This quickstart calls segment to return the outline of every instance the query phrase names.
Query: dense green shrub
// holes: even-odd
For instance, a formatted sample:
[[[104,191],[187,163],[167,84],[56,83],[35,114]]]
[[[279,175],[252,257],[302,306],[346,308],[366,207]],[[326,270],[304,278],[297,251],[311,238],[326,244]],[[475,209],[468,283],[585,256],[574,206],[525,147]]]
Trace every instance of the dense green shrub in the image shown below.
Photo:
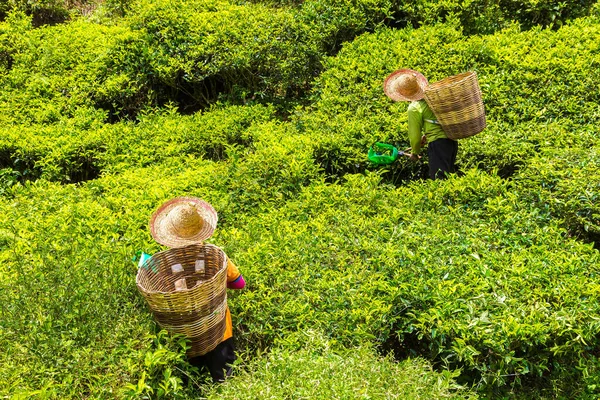
[[[0,18],[4,19],[10,11],[16,11],[26,13],[32,16],[33,24],[37,26],[48,24],[53,24],[65,22],[69,17],[72,11],[71,6],[66,0],[35,0],[31,1],[17,0],[2,0],[0,3]],[[85,0],[79,4],[83,5],[88,2]]]
[[[516,124],[498,121],[489,121],[486,133],[474,140],[464,140],[460,143],[462,151],[461,156],[463,165],[473,166],[489,170],[496,168],[500,176],[507,177],[514,177],[517,171],[530,165],[547,164],[546,158],[554,159],[554,156],[548,155],[559,149],[586,149],[595,145],[598,139],[596,133],[593,128],[594,124],[582,125],[575,123],[567,118],[562,118],[547,122],[530,121]],[[528,179],[534,179],[531,183],[539,178],[534,175],[532,176],[526,175]],[[563,165],[568,169],[570,165]]]
[[[594,244],[596,248],[600,247],[600,211],[598,198],[600,185],[597,172],[600,165],[600,159],[597,145],[587,147],[573,148],[568,147],[548,149],[531,161],[527,166],[516,178],[522,188],[522,193],[526,194],[527,198],[539,204],[539,208],[548,208],[556,218],[564,220],[566,225],[572,234]]]
[[[469,1],[455,0],[410,2],[412,1],[386,0],[338,1],[333,3],[322,0],[299,1],[291,0],[255,0],[253,2],[275,6],[296,6],[301,14],[310,15],[315,10],[320,10],[319,14],[312,15],[319,21],[327,20],[346,28],[351,25],[343,23],[351,20],[356,16],[362,16],[354,21],[360,21],[362,30],[372,30],[382,19],[389,26],[398,27],[432,25],[457,20],[464,29],[467,34],[483,34],[495,32],[508,26],[515,20],[526,30],[536,26],[559,28],[567,21],[592,14],[597,1],[592,0],[582,1],[571,0],[559,2],[554,0],[540,1],[501,0],[494,1],[482,0]],[[342,12],[335,12],[336,8]],[[329,18],[330,14],[336,18]]]
[[[555,23],[549,23],[550,2],[495,4],[477,17],[482,2],[395,3],[395,17],[411,10],[427,24],[448,19],[449,23],[398,30],[375,26],[391,19],[388,1],[229,2],[222,0],[175,2],[141,0],[121,19],[76,20],[62,25],[33,28],[32,18],[15,13],[0,25],[0,343],[0,397],[97,398],[199,396],[238,398],[241,385],[249,397],[329,393],[326,397],[346,397],[363,390],[372,397],[411,396],[410,374],[417,376],[421,394],[471,396],[457,388],[451,378],[476,386],[487,397],[592,397],[597,393],[598,314],[600,211],[598,207],[598,90],[598,17],[560,23],[590,6],[586,2],[557,4]],[[162,249],[148,234],[148,217],[161,202],[178,195],[194,195],[210,201],[219,212],[219,227],[210,241],[224,248],[246,277],[247,289],[229,295],[237,341],[243,354],[236,378],[220,388],[209,388],[183,359],[183,340],[159,332],[135,287],[133,255],[141,249],[151,254]],[[400,66],[420,69],[433,81],[466,70],[477,70],[486,106],[488,128],[479,136],[461,141],[459,158],[463,174],[442,182],[419,181],[426,166],[401,160],[385,170],[366,164],[366,150],[376,139],[406,147],[406,105],[386,99],[381,88],[386,75]],[[540,16],[519,21],[523,27],[543,23],[555,28],[524,31],[505,18],[509,9]],[[319,373],[319,368],[348,377],[344,385]],[[388,352],[400,360],[421,355],[429,361],[393,363]],[[375,30],[345,45],[336,56],[337,47],[365,30]],[[473,29],[496,32],[485,36],[467,36]],[[299,100],[314,83],[311,97]],[[430,364],[444,373],[431,373]],[[407,388],[399,394],[393,384]]]
[[[398,363],[390,358],[380,358],[371,349],[363,347],[337,351],[330,348],[330,343],[318,337],[314,332],[302,332],[306,346],[294,352],[285,347],[275,349],[263,358],[257,359],[236,373],[232,380],[221,386],[213,387],[207,394],[207,399],[276,399],[299,398],[322,399],[345,398],[400,399],[435,399],[439,398],[460,399],[475,399],[477,396],[454,383],[452,374],[445,372],[441,373],[433,372],[430,366],[422,359],[408,360]]]
[[[90,180],[103,173],[114,173],[135,166],[146,166],[173,157],[198,156],[216,161],[227,159],[226,150],[234,145],[250,146],[254,139],[248,128],[255,124],[265,122],[272,118],[274,112],[272,108],[259,106],[249,107],[215,107],[211,110],[182,118],[171,108],[158,113],[139,116],[137,122],[123,122],[116,124],[103,124],[94,119],[90,122],[74,119],[66,123],[54,125],[35,125],[3,128],[0,137],[0,167],[10,169],[19,176],[21,181],[41,178],[67,183]]]
[[[478,1],[444,0],[445,1],[417,2],[395,1],[395,15],[397,19],[408,22],[414,26],[429,25],[439,22],[447,22],[454,19],[458,20],[467,34],[480,34],[491,33],[506,27],[513,21],[517,21],[523,29],[530,29],[536,26],[559,28],[567,21],[588,15],[595,4],[595,0],[581,1],[572,0],[559,2],[554,0],[540,1],[503,0],[495,1],[482,0]]]
[[[129,8],[130,0],[51,0],[0,0],[0,20],[4,20],[10,13],[19,12],[25,13],[31,17],[34,26],[50,25],[68,22],[76,18],[103,15],[111,19],[117,18],[124,15]]]
[[[152,90],[159,98],[172,98],[185,95],[183,101],[193,107],[204,106],[217,99],[221,93],[236,93],[240,90],[238,97],[249,100],[253,96],[275,98],[290,97],[307,86],[320,59],[318,43],[312,39],[310,32],[311,27],[295,19],[293,14],[284,9],[274,9],[260,5],[236,6],[226,1],[192,2],[141,1],[137,3],[126,24],[141,38],[141,42],[131,41],[125,46],[116,49],[112,55],[113,63],[112,69],[119,71],[130,80],[137,81],[134,76],[141,76],[146,90]],[[130,50],[129,45],[138,45],[137,53]],[[138,106],[125,104],[125,108]]]
[[[106,151],[101,157],[99,163],[104,171],[113,173],[125,170],[133,166],[147,166],[171,159],[200,157],[207,160],[222,161],[227,159],[227,150],[235,146],[251,147],[255,139],[253,126],[268,122],[274,115],[273,107],[253,106],[240,107],[236,106],[215,106],[208,110],[188,116],[180,116],[174,108],[163,109],[163,112],[146,114],[138,116],[137,122],[122,122],[117,124],[105,125],[98,129],[90,132],[90,136],[101,137],[106,146]]]
[[[241,226],[253,227],[248,230],[226,227],[223,236],[247,279],[249,290],[237,297],[232,310],[239,324],[239,339],[253,346],[282,341],[289,343],[288,335],[299,329],[317,328],[341,344],[351,345],[367,340],[395,344],[398,354],[422,354],[453,367],[462,367],[469,377],[491,386],[504,384],[508,377],[523,379],[569,370],[583,354],[598,346],[595,338],[600,327],[595,323],[598,253],[590,247],[569,239],[549,214],[533,205],[522,204],[505,181],[487,175],[470,173],[447,184],[422,184],[396,190],[376,185],[378,180],[353,177],[344,185],[315,185],[304,190],[297,201],[291,201],[276,211],[242,220]]]
[[[142,338],[151,326],[147,315],[127,311],[141,304],[134,292],[135,286],[125,266],[130,254],[117,249],[117,245],[122,239],[119,219],[106,207],[91,200],[89,196],[71,187],[60,188],[51,184],[28,185],[20,189],[29,194],[14,201],[2,201],[2,210],[0,295],[2,299],[0,341],[3,349],[1,379],[5,384],[1,390],[4,395],[38,390],[38,394],[56,398],[67,397],[87,392],[91,395],[110,395],[104,391],[116,387],[109,381],[121,382],[128,379],[125,364],[131,360],[131,354],[126,350],[136,348],[137,338]]]
[[[305,25],[314,27],[326,54],[335,54],[344,43],[352,41],[357,36],[378,26],[391,17],[392,0],[331,0],[327,1],[319,0],[309,0],[303,2],[297,13],[297,18],[303,21]]]
[[[90,97],[99,85],[98,77],[105,68],[107,49],[122,35],[128,35],[122,28],[89,24],[81,20],[65,25],[32,29],[28,19],[15,14],[13,19],[0,24],[0,32],[2,51],[10,61],[0,77],[3,89],[0,93],[0,106],[3,124],[53,123],[72,118],[84,123],[106,119],[105,111],[96,109]]]
[[[589,128],[598,121],[597,109],[600,103],[597,91],[589,90],[599,78],[597,40],[599,26],[594,19],[576,21],[556,31],[538,29],[522,32],[515,28],[491,35],[466,38],[451,25],[397,31],[386,29],[362,36],[347,46],[335,57],[328,59],[323,74],[316,80],[312,105],[296,113],[294,120],[300,131],[315,138],[317,159],[322,161],[326,170],[356,172],[356,166],[365,165],[367,149],[376,139],[398,144],[401,149],[409,146],[406,134],[406,102],[394,103],[383,94],[382,85],[386,76],[397,68],[408,67],[422,71],[432,82],[468,70],[477,71],[486,109],[488,128],[476,137],[461,141],[459,160],[463,167],[479,166],[488,170],[499,170],[503,176],[510,176],[541,148],[558,146],[567,142],[586,147],[596,138]],[[400,173],[410,177],[417,171],[408,169]]]
[[[65,135],[54,140],[49,140],[43,135],[32,134],[30,129],[16,132],[20,135],[20,139],[15,139],[16,135],[8,134],[0,141],[0,148],[2,152],[0,159],[0,166],[9,169],[19,176],[20,181],[33,180],[41,177],[62,182],[74,182],[96,178],[99,172],[95,164],[99,154],[102,150],[102,145],[93,141],[85,141],[73,140],[70,135],[74,131],[68,132],[58,129],[51,129],[52,134],[59,132]]]

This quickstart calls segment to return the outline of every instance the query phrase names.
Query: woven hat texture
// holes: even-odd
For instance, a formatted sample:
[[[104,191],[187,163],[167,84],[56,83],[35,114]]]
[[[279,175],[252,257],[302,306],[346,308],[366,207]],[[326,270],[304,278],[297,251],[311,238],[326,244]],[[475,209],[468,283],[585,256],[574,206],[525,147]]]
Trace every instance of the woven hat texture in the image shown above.
[[[394,72],[387,77],[384,83],[384,93],[390,98],[395,101],[417,101],[423,99],[425,90],[427,88],[428,84],[427,78],[419,72],[411,69],[401,69]]]
[[[157,209],[152,216],[149,224],[152,237],[159,243],[169,247],[180,247],[198,243],[212,236],[216,227],[218,219],[217,213],[213,207],[205,201],[194,197],[177,197],[166,202]]]

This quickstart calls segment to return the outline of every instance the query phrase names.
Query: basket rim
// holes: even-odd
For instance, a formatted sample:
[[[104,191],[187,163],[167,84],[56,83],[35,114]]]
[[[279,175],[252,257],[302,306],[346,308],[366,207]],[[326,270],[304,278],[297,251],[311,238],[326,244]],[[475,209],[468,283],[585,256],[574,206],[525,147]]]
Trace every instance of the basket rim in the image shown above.
[[[200,288],[200,286],[196,286],[176,291],[168,291],[150,290],[143,287],[139,282],[140,278],[141,270],[144,268],[139,266],[136,276],[136,285],[143,293],[148,294],[161,294],[165,295],[182,294],[188,293]],[[224,257],[222,268],[214,275],[210,278],[201,283],[211,283],[218,278],[219,278],[219,274],[226,270],[227,264],[227,256],[223,250],[217,246],[209,243],[204,243],[202,244],[194,244],[189,246],[195,246],[199,245],[202,246],[213,247],[219,250],[223,253]],[[185,248],[183,247],[179,248],[173,248],[165,250],[155,254],[155,255],[160,253]]]
[[[425,93],[433,91],[451,86],[459,85],[460,84],[467,79],[473,76],[477,77],[476,71],[467,71],[462,73],[446,77],[438,81],[429,84],[425,90]]]

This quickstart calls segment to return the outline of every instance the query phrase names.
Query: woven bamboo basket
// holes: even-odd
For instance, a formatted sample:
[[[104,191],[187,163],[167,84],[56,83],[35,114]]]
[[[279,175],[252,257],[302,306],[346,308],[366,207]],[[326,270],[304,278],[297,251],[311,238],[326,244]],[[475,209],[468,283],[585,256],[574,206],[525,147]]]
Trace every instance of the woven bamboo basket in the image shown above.
[[[189,338],[191,346],[187,353],[188,357],[203,355],[212,350],[222,341],[225,329],[225,318],[227,306],[226,282],[227,259],[224,252],[216,246],[209,244],[196,244],[172,249],[157,253],[145,262],[138,270],[136,281],[138,289],[147,302],[158,324],[169,332],[182,334]]]
[[[460,139],[472,136],[481,132],[486,126],[485,112],[480,88],[478,82],[476,73],[472,71],[449,77],[429,85],[424,93],[425,99],[449,139]]]

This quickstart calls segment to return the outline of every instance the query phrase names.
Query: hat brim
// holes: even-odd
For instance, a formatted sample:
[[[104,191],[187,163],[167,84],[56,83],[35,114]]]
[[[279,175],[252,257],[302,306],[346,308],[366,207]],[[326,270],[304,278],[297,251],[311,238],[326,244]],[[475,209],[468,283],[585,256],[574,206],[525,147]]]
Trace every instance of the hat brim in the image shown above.
[[[213,207],[205,201],[194,197],[177,197],[166,202],[159,207],[153,214],[149,223],[150,232],[155,241],[168,247],[175,248],[199,243],[212,236],[217,225],[218,219],[217,213]],[[183,238],[177,235],[172,229],[166,218],[171,210],[182,203],[186,203],[194,206],[203,221],[203,225],[199,232],[193,236]]]
[[[424,92],[428,85],[428,80],[424,75],[417,71],[410,69],[399,69],[390,74],[384,81],[384,92],[389,98],[395,101],[416,101],[424,99]],[[414,75],[417,79],[420,90],[413,95],[409,96],[402,95],[394,89],[394,84],[397,79],[406,74]]]

